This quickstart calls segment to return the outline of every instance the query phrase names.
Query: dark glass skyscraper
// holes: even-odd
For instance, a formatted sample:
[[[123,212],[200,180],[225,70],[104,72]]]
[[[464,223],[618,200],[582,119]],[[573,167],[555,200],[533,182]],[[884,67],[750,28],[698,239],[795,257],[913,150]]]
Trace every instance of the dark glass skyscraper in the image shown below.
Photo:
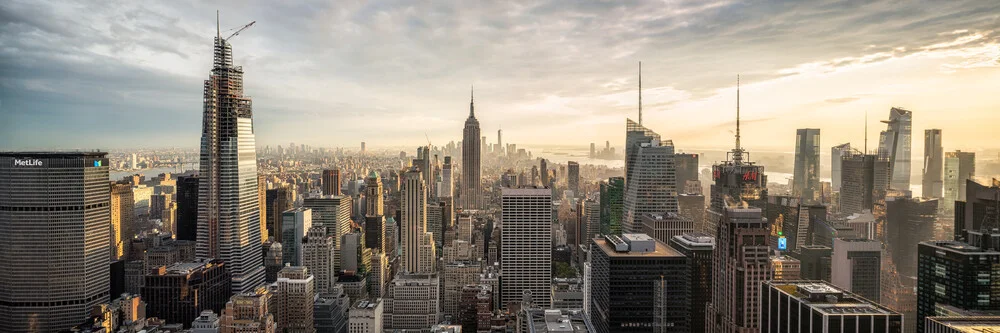
[[[711,301],[713,272],[712,268],[713,252],[715,248],[714,237],[701,233],[688,233],[683,235],[675,236],[671,239],[669,245],[689,259],[691,326],[691,332],[706,332],[706,305]]]
[[[628,119],[626,125],[627,156],[626,169],[623,226],[623,231],[636,233],[642,231],[642,215],[649,213],[679,213],[677,194],[676,179],[676,169],[674,165],[674,147],[671,140],[661,141],[658,134]]]
[[[252,100],[244,95],[242,67],[233,65],[231,45],[219,35],[215,38],[213,68],[209,77],[204,83],[203,131],[201,140],[197,251],[198,258],[216,258],[224,261],[231,274],[233,292],[238,293],[249,292],[264,282],[264,269],[261,254],[261,238],[256,155],[253,120]]]
[[[461,197],[462,208],[467,209],[476,209],[480,208],[482,204],[481,199],[482,194],[481,183],[481,148],[480,125],[474,114],[474,95],[470,100],[470,111],[469,116],[465,122],[465,126],[463,131],[462,152],[462,168]]]
[[[267,190],[265,196],[266,211],[267,213],[265,226],[267,226],[268,234],[276,241],[280,243],[282,241],[281,234],[281,214],[285,211],[292,208],[293,200],[293,194],[291,188],[284,186],[279,186],[275,188]]]
[[[197,241],[198,196],[200,179],[196,176],[183,176],[177,178],[177,188],[176,192],[177,204],[176,228],[177,230],[176,239],[181,240]]]
[[[920,242],[934,240],[934,225],[937,220],[938,198],[913,198],[906,196],[898,196],[886,198],[886,212],[887,220],[885,234],[885,247],[889,252],[899,274],[908,277],[914,277],[917,273],[917,255],[914,250]]]
[[[110,232],[111,220],[108,160],[104,152],[80,153],[0,153],[0,319],[0,332],[47,332],[64,330],[82,322],[89,316],[94,305],[109,302],[110,278]]]
[[[321,179],[322,187],[322,191],[323,195],[341,195],[340,186],[341,182],[340,169],[327,169],[322,171]]]
[[[920,243],[918,247],[917,312],[917,333],[925,332],[925,317],[936,316],[941,308],[948,307],[960,311],[1000,311],[1000,291],[997,287],[1000,283],[1000,255],[995,244],[1000,240],[1000,234],[972,234],[973,241],[968,243],[957,241],[933,241]]]
[[[796,134],[794,171],[792,189],[793,195],[797,195],[806,203],[816,203],[822,199],[822,189],[820,183],[820,129],[816,128],[808,128],[804,129],[798,129]]]
[[[600,221],[601,225],[600,230],[601,234],[613,234],[620,235],[622,232],[622,222],[624,202],[624,177],[610,177],[607,181],[600,184]]]
[[[840,209],[843,215],[861,213],[865,210],[872,210],[877,203],[883,202],[889,186],[891,168],[888,159],[869,154],[855,153],[844,157],[841,164],[842,180],[840,195]]]

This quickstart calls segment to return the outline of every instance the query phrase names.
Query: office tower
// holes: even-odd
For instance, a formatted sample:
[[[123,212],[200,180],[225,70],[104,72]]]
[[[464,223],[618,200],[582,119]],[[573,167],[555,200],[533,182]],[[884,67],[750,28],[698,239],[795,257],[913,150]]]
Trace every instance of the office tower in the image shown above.
[[[350,232],[351,224],[352,197],[343,195],[339,196],[326,196],[307,198],[303,200],[303,207],[312,209],[312,226],[322,226],[327,228],[327,235],[334,238],[335,246],[338,250],[335,260],[335,270],[340,271],[340,257],[341,240],[342,236]]]
[[[266,199],[267,185],[266,176],[262,175],[258,175],[258,207],[260,208],[259,219],[262,246],[270,237],[267,227],[267,210]]]
[[[388,297],[383,298],[384,320],[385,329],[402,330],[414,330],[425,329],[437,323],[439,316],[439,277],[435,274],[399,274],[389,283]]]
[[[765,333],[790,332],[841,332],[845,333],[876,332],[899,333],[903,332],[903,316],[863,297],[849,292],[822,281],[768,281],[764,283],[761,301],[761,321],[760,332]]]
[[[712,299],[707,308],[706,325],[710,331],[717,332],[751,331],[759,329],[761,282],[769,280],[771,272],[769,256],[770,246],[768,237],[770,225],[762,215],[761,208],[727,207],[722,211],[722,217],[717,228],[716,241],[716,250],[713,254],[713,289]]]
[[[881,121],[887,124],[887,129],[881,132],[879,142],[879,153],[880,157],[887,158],[889,162],[891,179],[890,188],[902,191],[910,191],[911,156],[911,148],[912,112],[901,108],[894,107],[890,109],[889,120]]]
[[[137,186],[133,186],[133,198],[135,215],[149,217],[151,202],[151,198],[154,188],[141,184]]]
[[[441,276],[442,288],[442,296],[441,300],[442,308],[442,315],[449,316],[455,321],[459,318],[460,304],[463,288],[467,285],[478,283],[481,270],[479,263],[470,261],[456,261],[445,263]]]
[[[327,235],[326,228],[319,226],[313,226],[302,241],[301,248],[302,255],[301,260],[301,265],[309,269],[309,271],[315,278],[315,290],[318,295],[325,295],[330,291],[336,281],[336,277],[334,269],[335,265],[334,261],[336,249],[333,237]]]
[[[820,129],[812,128],[798,129],[796,135],[796,144],[792,193],[808,203],[812,203],[819,202],[822,198],[822,193],[820,185]]]
[[[265,283],[272,283],[276,281],[278,272],[284,267],[284,257],[281,243],[276,242],[272,242],[267,246],[267,250],[264,254],[265,276]]]
[[[625,180],[623,177],[610,177],[607,181],[600,184],[600,216],[601,226],[600,230],[601,234],[613,234],[620,235],[623,229],[622,222],[622,218],[624,215],[624,196],[625,192],[624,188]]]
[[[260,287],[251,291],[232,296],[226,304],[221,316],[219,333],[278,333],[277,324],[274,317],[270,309],[272,302],[272,293],[265,287]]]
[[[389,259],[384,252],[372,252],[369,266],[370,268],[370,272],[368,282],[368,293],[371,298],[381,298],[386,293],[387,285],[391,277],[391,268]]]
[[[708,224],[705,219],[705,196],[701,194],[688,194],[682,193],[678,195],[678,205],[679,215],[687,219],[690,219],[694,224],[694,230],[696,231],[708,233],[713,233],[715,230],[708,230]]]
[[[676,213],[646,213],[641,216],[642,233],[648,235],[661,242],[668,243],[675,236],[693,232],[695,231],[693,221]]]
[[[919,243],[917,252],[919,257],[917,287],[917,332],[931,332],[925,328],[925,318],[934,316],[945,315],[949,312],[1000,311],[1000,302],[996,301],[1000,295],[1000,291],[995,287],[1000,281],[1000,273],[996,268],[1000,263],[1000,254],[997,247],[999,234],[970,232],[967,236],[972,242],[948,241],[932,241]]]
[[[842,174],[842,165],[843,157],[850,155],[852,151],[850,143],[845,143],[831,147],[831,184],[834,192],[838,192],[841,190]]]
[[[782,280],[784,281],[799,280],[801,271],[801,262],[797,259],[787,255],[770,255],[771,267],[771,272],[772,280],[777,281]]]
[[[611,235],[592,239],[592,249],[591,318],[598,332],[688,332],[690,327],[690,267],[687,258],[680,252],[644,234],[626,234],[621,236]]]
[[[166,266],[154,267],[145,275],[145,283],[141,292],[142,298],[147,304],[147,316],[160,318],[170,323],[183,323],[188,326],[198,315],[202,310],[211,310],[217,312],[221,312],[231,293],[231,276],[227,268],[228,264],[216,259],[191,262],[180,262]]]
[[[177,207],[176,220],[175,224],[177,229],[176,236],[177,240],[182,240],[197,241],[198,196],[200,179],[196,176],[182,176],[177,178],[177,188],[176,195]]]
[[[501,215],[501,262],[504,284],[500,293],[502,307],[507,307],[512,303],[518,303],[526,291],[538,296],[535,303],[543,307],[549,307],[549,300],[540,296],[548,294],[551,281],[552,253],[552,211],[551,190],[543,188],[522,188],[516,189],[502,188],[501,193],[502,208]]]
[[[791,255],[800,261],[800,278],[804,280],[816,280],[831,281],[831,272],[832,248],[821,245],[804,245],[797,248]]]
[[[463,331],[474,332],[488,332],[493,310],[493,296],[491,287],[488,285],[474,284],[476,285],[467,285],[462,288],[462,294],[459,308],[460,314],[456,322],[461,324]]]
[[[539,170],[541,186],[544,187],[550,187],[549,171],[546,159],[541,158],[539,162]]]
[[[306,267],[296,266],[287,266],[279,272],[277,282],[271,287],[273,291],[271,312],[275,315],[275,322],[277,323],[279,332],[298,333],[314,333],[314,299],[316,295],[314,288],[314,278]]]
[[[531,178],[529,184],[526,185],[530,186],[537,186],[539,183],[539,173],[538,166],[533,165],[531,169]]]
[[[883,201],[890,184],[891,166],[889,160],[876,155],[857,153],[844,156],[841,165],[841,171],[840,212],[845,215],[861,213],[865,210],[873,210],[876,204]]]
[[[568,177],[567,179],[568,189],[573,192],[574,196],[579,197],[584,197],[580,191],[580,167],[578,163],[573,161],[569,161],[567,167]]]
[[[481,145],[479,121],[475,118],[474,111],[474,98],[470,98],[470,113],[468,118],[465,122],[465,126],[463,131],[462,152],[462,158],[461,204],[463,209],[477,209],[481,207],[482,203],[481,198],[482,194],[481,183]]]
[[[356,301],[349,311],[348,330],[349,333],[383,333],[383,301],[380,299],[362,300]]]
[[[944,168],[944,182],[943,180],[944,194],[943,209],[945,213],[952,212],[956,201],[966,201],[966,188],[967,180],[971,180],[975,175],[975,152],[968,152],[956,151],[945,153]]]
[[[265,223],[268,227],[268,234],[272,236],[276,242],[282,242],[281,231],[282,213],[292,208],[294,202],[293,191],[291,188],[285,185],[280,185],[272,189],[268,189],[265,196],[267,217]]]
[[[917,275],[917,255],[914,250],[920,242],[934,240],[934,225],[937,220],[938,198],[912,198],[908,196],[886,197],[886,210],[887,222],[885,228],[885,245],[892,258],[898,272],[903,276],[912,277]]]
[[[671,239],[668,245],[688,258],[689,268],[690,302],[691,332],[706,332],[706,305],[711,301],[713,272],[712,268],[713,252],[715,248],[715,239],[708,234],[696,232],[675,236]]]
[[[859,295],[869,300],[878,302],[880,298],[880,279],[882,255],[881,243],[877,241],[861,239],[847,239],[835,238],[833,246],[833,251],[831,259],[831,283],[845,290]]]
[[[689,181],[699,181],[699,154],[689,154],[679,153],[674,155],[674,157],[676,172],[676,185],[678,192],[687,193],[680,190],[687,188],[686,187]],[[702,194],[699,190],[698,194]]]
[[[411,273],[429,273],[434,272],[434,263],[436,259],[434,248],[433,234],[428,232],[426,204],[427,197],[427,190],[421,173],[418,168],[411,168],[405,174],[405,179],[400,193],[401,201],[402,220],[400,224],[401,229],[400,240],[403,261],[401,271]]]
[[[342,286],[337,285],[331,292],[326,295],[318,295],[314,303],[314,327],[317,333],[342,333],[347,331],[349,318],[349,313],[353,313],[350,308],[350,300],[344,292]]]
[[[321,181],[322,191],[323,195],[327,196],[334,195],[341,195],[341,177],[339,169],[322,169]]]
[[[427,232],[431,233],[435,244],[440,245],[444,244],[443,239],[444,223],[443,219],[444,215],[443,207],[441,202],[433,202],[427,204],[425,209],[426,211],[426,218]]]
[[[671,141],[661,142],[658,134],[635,123],[627,120],[627,140],[631,142],[629,158],[626,162],[625,194],[623,222],[624,226],[623,230],[630,232],[641,232],[642,228],[641,215],[647,213],[678,213],[676,179],[676,172],[673,159],[674,148]]]
[[[359,276],[366,277],[368,272],[368,267],[371,261],[371,256],[372,252],[363,244],[364,238],[360,232],[353,232],[342,236],[341,258],[341,270],[349,272]]]
[[[985,186],[971,180],[966,180],[966,192],[965,201],[960,201],[956,202],[955,222],[954,231],[956,239],[963,236],[965,231],[977,231],[989,227],[995,228],[1000,227],[1000,194],[1000,183],[995,178],[990,186]]]
[[[601,207],[599,198],[595,198],[591,197],[586,200],[584,204],[585,209],[584,213],[586,220],[586,227],[583,233],[584,236],[581,241],[583,244],[587,245],[587,241],[592,238],[601,233]]]
[[[135,236],[135,221],[133,195],[131,186],[127,184],[117,183],[111,183],[110,205],[111,215],[111,260],[118,260],[124,258],[129,252],[128,248],[131,244],[132,237]]]
[[[283,263],[298,266],[302,266],[303,248],[302,241],[306,234],[312,227],[312,213],[311,209],[301,207],[295,209],[286,211],[282,213],[282,224],[283,254]]]
[[[70,328],[86,317],[94,306],[109,301],[110,276],[109,261],[110,254],[111,196],[109,186],[108,160],[104,152],[72,153],[0,153],[0,197],[4,208],[0,216],[0,287],[0,332],[53,331]]]
[[[371,170],[365,181],[366,186],[365,195],[366,200],[365,229],[365,243],[367,247],[375,251],[385,252],[382,242],[382,237],[385,233],[383,188],[381,178],[377,172]]]
[[[454,182],[452,165],[451,156],[444,156],[444,163],[441,172],[441,185],[438,189],[438,197],[444,197],[453,198],[453,184]]]
[[[942,134],[940,129],[925,129],[924,152],[924,160],[922,180],[922,196],[928,198],[938,198],[942,197],[943,183],[943,163],[944,159],[943,155],[942,138]]]
[[[234,292],[250,291],[264,282],[264,269],[261,255],[261,236],[259,218],[256,156],[251,99],[243,94],[243,67],[234,66],[231,45],[219,35],[215,39],[213,68],[209,77],[204,83],[204,108],[200,159],[197,251],[199,258],[218,258],[225,262],[233,280],[232,287]]]

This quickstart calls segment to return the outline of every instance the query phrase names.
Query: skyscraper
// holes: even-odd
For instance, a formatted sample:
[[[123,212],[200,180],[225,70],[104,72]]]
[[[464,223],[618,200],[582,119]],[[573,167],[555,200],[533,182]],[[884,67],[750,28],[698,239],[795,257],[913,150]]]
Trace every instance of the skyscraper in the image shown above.
[[[292,190],[290,187],[280,185],[274,188],[266,190],[265,200],[267,208],[266,223],[268,230],[268,234],[277,242],[282,242],[281,233],[281,214],[285,211],[292,208],[294,201]]]
[[[332,290],[336,280],[334,259],[336,250],[334,239],[326,234],[326,228],[319,226],[313,226],[308,232],[302,243],[302,256],[301,260],[302,266],[306,267],[315,278],[314,286],[317,295],[328,295]]]
[[[465,122],[465,126],[463,131],[462,152],[462,173],[461,192],[462,198],[461,202],[464,209],[476,209],[480,208],[482,204],[481,199],[482,194],[481,183],[481,147],[480,128],[479,121],[475,118],[474,111],[474,94],[470,101],[470,111],[469,116]]]
[[[679,213],[677,198],[676,171],[674,164],[674,148],[671,140],[661,142],[658,134],[634,122],[627,120],[627,140],[630,144],[626,169],[623,229],[628,232],[642,232],[642,215],[648,213]]]
[[[500,294],[502,307],[507,308],[509,304],[520,302],[525,292],[529,292],[534,296],[535,304],[548,308],[551,299],[544,296],[550,293],[552,258],[552,213],[551,190],[543,188],[520,188],[516,189],[502,188],[501,233],[501,267],[503,267],[503,285]]]
[[[0,319],[0,332],[60,331],[81,323],[95,305],[110,302],[110,271],[109,266],[111,217],[108,160],[104,152],[71,153],[0,153],[0,234]]]
[[[883,202],[890,183],[891,166],[888,159],[875,155],[859,153],[855,153],[845,156],[842,160],[841,168],[842,180],[840,195],[840,209],[843,214],[859,214],[866,210],[872,210],[877,203]]]
[[[901,108],[893,107],[890,111],[889,120],[881,121],[887,124],[887,129],[880,134],[879,149],[879,153],[881,157],[888,158],[891,171],[891,177],[890,188],[902,191],[910,191],[911,162],[911,148],[912,112]]]
[[[279,272],[277,281],[272,288],[274,291],[272,304],[276,307],[270,311],[275,314],[275,321],[278,325],[278,332],[299,333],[314,333],[314,305],[316,294],[314,290],[314,277],[306,267],[296,266],[289,266],[284,268]]]
[[[401,220],[399,225],[401,229],[402,264],[401,271],[409,273],[430,273],[434,272],[435,257],[433,235],[427,230],[427,221],[426,202],[427,190],[421,174],[418,168],[411,168],[406,172],[400,195],[401,199]]]
[[[676,186],[679,193],[686,193],[685,189],[689,181],[698,181],[700,172],[699,163],[699,154],[689,154],[679,153],[674,155],[676,174]],[[699,191],[698,194],[703,193]]]
[[[808,128],[804,129],[798,129],[796,135],[794,170],[792,192],[807,203],[818,203],[822,198],[822,189],[820,186],[820,129],[816,128]]]
[[[444,156],[444,163],[442,167],[441,176],[442,176],[441,185],[438,189],[438,197],[442,197],[453,198],[453,188],[454,182],[453,175],[452,160],[451,156]]]
[[[384,306],[384,329],[401,330],[417,330],[426,329],[438,323],[440,312],[440,282],[437,274],[399,274],[389,283],[388,294],[383,300]]]
[[[155,267],[144,276],[145,283],[141,291],[142,298],[147,304],[147,313],[149,317],[157,317],[171,323],[181,323],[188,325],[204,310],[221,311],[231,294],[231,277],[225,264],[217,259],[192,262],[180,262],[165,266]]]
[[[133,200],[132,189],[129,184],[117,183],[111,183],[111,190],[110,204],[111,210],[111,260],[117,260],[121,259],[128,254],[132,238],[135,234]]]
[[[1000,264],[1000,254],[996,245],[1000,240],[1000,234],[991,233],[966,235],[973,241],[968,242],[952,241],[932,241],[920,243],[918,247],[917,312],[917,333],[925,332],[925,318],[938,315],[944,308],[951,308],[958,311],[1000,311],[1000,289],[996,288],[1000,281],[1000,272],[997,268]]]
[[[232,49],[227,40],[218,35],[215,40],[213,68],[209,77],[204,83],[203,131],[201,140],[197,251],[198,258],[218,258],[225,262],[233,280],[232,287],[234,292],[250,291],[264,282],[264,269],[261,254],[261,235],[259,219],[257,169],[253,119],[252,101],[243,92],[243,68],[233,65]]]
[[[944,199],[942,203],[942,208],[945,213],[953,211],[956,201],[966,201],[966,180],[972,179],[975,175],[975,152],[968,152],[956,151],[945,153],[944,168],[944,178],[943,182],[944,192]]]
[[[381,178],[377,172],[371,171],[365,181],[366,186],[365,195],[366,200],[365,231],[365,244],[370,249],[384,253],[386,250],[383,244],[383,236],[385,232],[384,202],[383,195],[383,187]]]
[[[722,217],[717,225],[716,248],[713,254],[712,300],[707,307],[706,325],[709,332],[749,332],[759,330],[761,286],[761,282],[770,280],[771,270],[769,257],[770,247],[768,236],[769,232],[769,224],[762,214],[762,208],[745,208],[727,205],[722,212]]]
[[[340,237],[350,232],[351,224],[352,223],[350,218],[352,203],[352,197],[340,195],[342,196],[326,196],[307,198],[303,201],[303,207],[308,208],[312,210],[312,225],[326,227],[328,235],[334,238],[334,241],[338,250],[335,260],[335,269],[340,271],[340,262],[339,258],[342,241]]]
[[[715,247],[715,239],[709,235],[702,233],[688,233],[681,235],[675,236],[669,241],[668,245],[688,258],[689,263],[691,326],[690,332],[706,332],[706,305],[711,301],[713,272],[712,266],[713,254]]]
[[[920,242],[934,240],[934,226],[937,221],[938,203],[938,198],[914,198],[907,196],[886,197],[886,217],[884,242],[887,251],[889,252],[899,274],[906,277],[915,277],[917,273],[917,254],[914,250]]]
[[[539,161],[539,169],[541,185],[543,187],[550,187],[549,170],[546,159],[542,158]]]
[[[943,183],[943,159],[942,134],[940,129],[925,129],[924,152],[924,159],[922,183],[922,196],[928,198],[938,198],[942,197]]]
[[[966,231],[978,231],[984,228],[996,228],[1000,227],[1000,181],[994,179],[990,186],[985,186],[971,180],[966,180],[966,192],[965,201],[960,201],[956,203],[954,234],[956,239],[960,237],[964,237]]]
[[[277,324],[271,310],[269,307],[272,302],[272,293],[265,287],[260,287],[247,292],[232,296],[226,304],[220,316],[220,324],[219,333],[277,333]]]
[[[569,161],[567,165],[568,175],[567,182],[569,191],[570,189],[575,197],[583,197],[582,193],[580,193],[580,167],[578,163],[573,161]]]
[[[835,238],[833,246],[831,276],[831,283],[845,290],[859,295],[877,303],[880,298],[880,280],[882,255],[881,242],[863,239],[847,239]]]
[[[177,202],[176,227],[177,231],[175,239],[182,240],[196,241],[197,237],[198,201],[198,196],[200,179],[196,176],[183,176],[177,178],[177,187],[176,196]]]
[[[298,266],[302,266],[303,250],[302,240],[312,227],[312,211],[308,208],[301,207],[295,209],[286,211],[282,213],[282,237],[285,241],[282,243],[283,257],[283,263]]]
[[[323,195],[341,195],[340,186],[341,182],[340,171],[339,169],[326,169],[322,171],[321,184],[322,182],[322,191]]]
[[[851,147],[850,143],[845,143],[839,145],[833,146],[831,150],[831,184],[833,192],[838,192],[841,190],[842,174],[842,165],[843,157],[851,154]]]
[[[680,252],[644,234],[624,234],[620,236],[612,235],[592,239],[592,251],[591,320],[598,332],[690,332],[690,268],[687,258]]]
[[[623,229],[622,224],[624,201],[624,187],[625,181],[623,177],[612,177],[600,184],[600,234],[615,234],[620,235]]]

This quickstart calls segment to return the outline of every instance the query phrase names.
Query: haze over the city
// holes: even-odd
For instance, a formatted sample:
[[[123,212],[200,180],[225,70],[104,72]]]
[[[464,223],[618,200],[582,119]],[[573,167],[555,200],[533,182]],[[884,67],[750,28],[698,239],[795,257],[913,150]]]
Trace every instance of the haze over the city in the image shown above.
[[[318,2],[148,3],[4,1],[0,9],[0,149],[197,147],[202,113],[202,83],[210,69],[216,10],[220,9],[223,35],[256,19],[255,26],[233,39],[235,62],[246,69],[246,93],[254,98],[254,122],[258,146],[293,142],[324,146],[411,146],[429,139],[436,143],[459,140],[468,109],[470,84],[476,87],[476,114],[490,143],[501,126],[506,142],[529,144],[623,143],[624,117],[636,117],[639,61],[643,63],[644,124],[684,148],[727,148],[732,146],[736,74],[742,75],[743,145],[754,148],[792,151],[795,128],[822,128],[824,148],[847,141],[862,146],[864,114],[869,113],[869,140],[875,141],[891,106],[913,110],[913,134],[928,128],[943,128],[946,150],[996,148],[990,123],[1000,122],[1000,96],[994,91],[1000,82],[1000,1],[881,2],[867,4],[818,1],[761,2],[753,1],[648,1],[599,3],[568,1],[502,3]],[[915,134],[913,152],[922,151],[923,141]]]

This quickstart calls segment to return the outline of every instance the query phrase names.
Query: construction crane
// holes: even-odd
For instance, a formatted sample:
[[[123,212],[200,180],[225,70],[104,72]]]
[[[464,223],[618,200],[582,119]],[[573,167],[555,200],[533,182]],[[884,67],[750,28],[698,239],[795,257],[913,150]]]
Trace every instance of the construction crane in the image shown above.
[[[243,26],[236,31],[228,37],[224,39],[227,40],[228,40],[238,35],[243,31],[254,25],[256,21],[253,21]]]

